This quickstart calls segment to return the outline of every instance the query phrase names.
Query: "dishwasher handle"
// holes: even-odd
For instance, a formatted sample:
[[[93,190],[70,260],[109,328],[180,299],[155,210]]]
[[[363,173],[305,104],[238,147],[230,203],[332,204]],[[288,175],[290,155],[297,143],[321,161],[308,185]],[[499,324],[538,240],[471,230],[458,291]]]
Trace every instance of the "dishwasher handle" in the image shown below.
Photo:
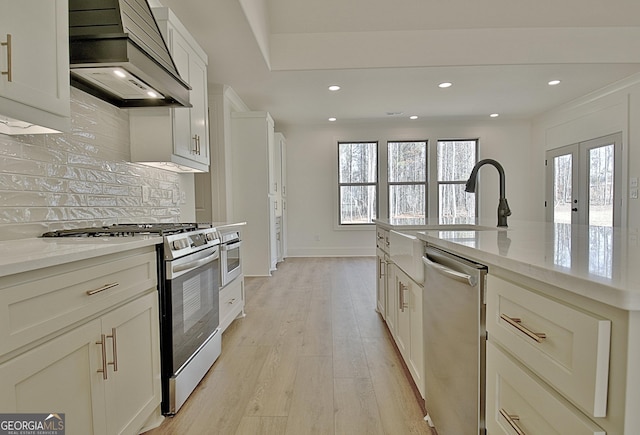
[[[441,274],[446,276],[457,281],[467,284],[472,287],[475,287],[477,284],[477,278],[471,275],[461,272],[457,271],[435,262],[431,260],[427,257],[423,256],[422,260],[425,265],[432,268]]]

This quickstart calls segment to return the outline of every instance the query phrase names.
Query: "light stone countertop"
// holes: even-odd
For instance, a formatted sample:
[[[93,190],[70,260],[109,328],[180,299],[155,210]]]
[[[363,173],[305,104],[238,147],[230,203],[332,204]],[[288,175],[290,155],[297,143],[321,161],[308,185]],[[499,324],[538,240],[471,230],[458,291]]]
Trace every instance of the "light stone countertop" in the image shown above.
[[[62,237],[44,238],[36,237],[4,241],[0,241],[0,277],[81,260],[162,243],[162,236],[154,235],[137,235],[132,237]],[[222,230],[245,226],[246,222],[217,222],[212,224],[217,229]]]
[[[130,250],[162,243],[162,237],[153,235],[140,235],[133,237],[69,237],[47,238],[30,238],[6,241],[0,241],[0,277],[86,259]]]
[[[417,238],[459,255],[489,266],[489,274],[493,265],[567,290],[580,295],[626,310],[640,310],[640,246],[637,233],[618,228],[533,222],[510,222],[509,228],[501,229],[486,226],[480,231],[446,231],[429,229],[417,232]],[[396,230],[403,231],[399,226]]]

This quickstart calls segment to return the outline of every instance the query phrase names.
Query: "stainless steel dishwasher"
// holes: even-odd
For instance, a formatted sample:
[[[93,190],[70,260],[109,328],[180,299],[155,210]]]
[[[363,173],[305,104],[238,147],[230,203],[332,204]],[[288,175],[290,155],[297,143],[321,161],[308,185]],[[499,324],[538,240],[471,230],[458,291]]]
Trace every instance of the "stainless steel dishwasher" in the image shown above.
[[[431,246],[427,246],[423,258],[425,266],[423,312],[425,376],[425,403],[427,414],[425,418],[431,426],[435,426],[439,435],[485,435],[485,360],[486,338],[485,320],[486,316],[485,293],[485,282],[487,267]]]

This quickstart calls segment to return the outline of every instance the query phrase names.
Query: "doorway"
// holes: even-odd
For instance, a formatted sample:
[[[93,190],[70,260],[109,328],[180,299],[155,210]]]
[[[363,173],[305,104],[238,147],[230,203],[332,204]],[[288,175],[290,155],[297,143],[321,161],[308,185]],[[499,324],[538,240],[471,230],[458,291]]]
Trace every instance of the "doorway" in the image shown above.
[[[547,151],[546,155],[547,187],[547,220],[555,223],[574,224],[586,224],[594,226],[611,227],[621,225],[622,205],[621,185],[622,133],[616,133],[611,135]]]

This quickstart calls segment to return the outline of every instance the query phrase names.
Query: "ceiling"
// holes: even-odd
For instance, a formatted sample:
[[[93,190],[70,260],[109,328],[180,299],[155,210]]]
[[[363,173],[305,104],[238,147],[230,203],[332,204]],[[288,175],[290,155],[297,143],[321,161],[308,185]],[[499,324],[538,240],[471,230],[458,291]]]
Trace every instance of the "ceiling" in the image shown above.
[[[149,0],[152,6],[161,4],[170,7],[189,29],[209,56],[209,82],[229,85],[252,110],[269,111],[281,130],[288,125],[328,123],[328,117],[337,117],[336,123],[371,122],[397,122],[416,114],[421,120],[485,119],[492,113],[500,113],[500,119],[525,119],[640,72],[640,2],[635,0],[461,0],[164,0]],[[329,92],[326,88],[332,84],[341,85],[341,91]],[[442,90],[437,85],[446,80],[454,85]],[[562,80],[556,87],[546,84],[553,79]]]

